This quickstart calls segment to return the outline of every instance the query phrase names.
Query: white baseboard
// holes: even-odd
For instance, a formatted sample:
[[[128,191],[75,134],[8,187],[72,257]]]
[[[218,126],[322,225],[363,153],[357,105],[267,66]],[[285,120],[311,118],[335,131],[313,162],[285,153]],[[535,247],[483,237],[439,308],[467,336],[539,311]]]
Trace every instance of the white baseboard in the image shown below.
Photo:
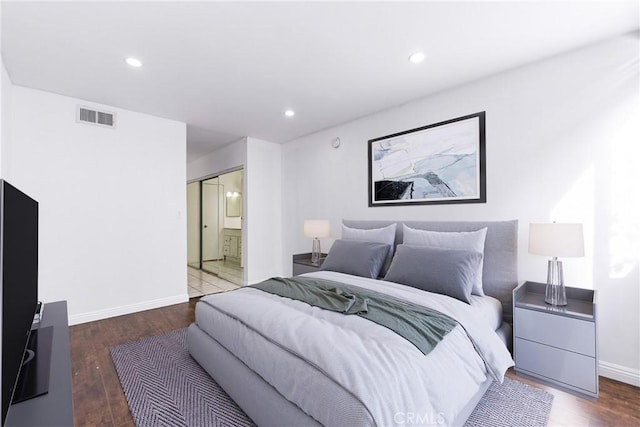
[[[133,313],[167,306],[187,302],[189,298],[187,293],[182,294],[169,297],[146,301],[128,305],[115,307],[91,312],[73,315],[69,315],[69,325],[74,325]]]
[[[633,369],[623,366],[603,361],[599,361],[599,375],[612,379],[639,387],[640,387],[640,370]]]

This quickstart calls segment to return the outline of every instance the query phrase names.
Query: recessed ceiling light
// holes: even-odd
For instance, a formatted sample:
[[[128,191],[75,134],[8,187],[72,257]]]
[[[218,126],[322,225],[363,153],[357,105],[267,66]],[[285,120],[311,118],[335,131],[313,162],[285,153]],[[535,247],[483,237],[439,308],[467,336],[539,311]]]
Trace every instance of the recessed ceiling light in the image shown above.
[[[412,63],[417,63],[423,62],[426,56],[423,52],[416,52],[409,56],[408,60]]]
[[[286,110],[284,113],[285,116],[288,117],[293,117],[295,114],[296,113],[292,110]]]
[[[125,59],[125,61],[126,63],[131,66],[137,68],[141,67],[143,65],[141,61],[139,59],[131,57],[129,57]]]

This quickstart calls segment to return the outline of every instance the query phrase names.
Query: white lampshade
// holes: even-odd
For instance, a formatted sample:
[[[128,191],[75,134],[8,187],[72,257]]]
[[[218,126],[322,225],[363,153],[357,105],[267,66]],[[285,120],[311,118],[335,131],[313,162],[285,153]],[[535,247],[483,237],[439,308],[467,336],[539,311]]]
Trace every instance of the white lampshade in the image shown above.
[[[584,248],[583,229],[582,224],[570,223],[531,223],[529,233],[529,243],[528,250],[530,254],[543,255],[553,257],[579,257],[584,256]]]
[[[304,236],[313,238],[328,237],[330,234],[330,222],[327,220],[304,220]]]

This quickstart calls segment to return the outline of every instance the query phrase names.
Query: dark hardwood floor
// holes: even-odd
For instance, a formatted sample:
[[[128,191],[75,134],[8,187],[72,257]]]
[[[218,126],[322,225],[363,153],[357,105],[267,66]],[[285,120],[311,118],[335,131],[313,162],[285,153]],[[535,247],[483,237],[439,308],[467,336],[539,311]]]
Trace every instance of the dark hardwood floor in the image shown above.
[[[196,299],[192,299],[186,303],[73,326],[70,327],[70,340],[73,382],[74,417],[76,426],[135,426],[133,421],[116,372],[109,353],[109,348],[116,345],[167,332],[187,326],[193,322]]]
[[[193,321],[196,298],[189,301],[191,302],[109,319],[72,326],[70,332],[73,384],[75,426],[134,426],[130,413],[108,350],[112,346],[188,326]],[[549,425],[566,426],[640,426],[640,388],[635,387],[605,378],[600,377],[600,398],[596,401],[577,397],[518,375],[510,370],[508,376],[547,391],[555,395]]]

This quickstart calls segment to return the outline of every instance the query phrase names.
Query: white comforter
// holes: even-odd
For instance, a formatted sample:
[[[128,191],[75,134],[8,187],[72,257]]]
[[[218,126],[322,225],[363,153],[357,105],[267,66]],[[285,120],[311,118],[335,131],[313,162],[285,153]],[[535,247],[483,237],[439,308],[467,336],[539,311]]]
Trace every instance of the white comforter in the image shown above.
[[[199,326],[310,416],[327,426],[348,425],[375,425],[380,426],[429,424],[450,425],[488,376],[501,382],[506,369],[514,363],[503,343],[485,321],[478,319],[468,305],[452,298],[393,283],[373,280],[327,271],[308,275],[371,289],[437,310],[456,319],[464,328],[458,325],[426,357],[412,344],[390,330],[357,316],[346,316],[250,288],[204,297],[203,301],[214,309],[197,308],[196,319]]]

